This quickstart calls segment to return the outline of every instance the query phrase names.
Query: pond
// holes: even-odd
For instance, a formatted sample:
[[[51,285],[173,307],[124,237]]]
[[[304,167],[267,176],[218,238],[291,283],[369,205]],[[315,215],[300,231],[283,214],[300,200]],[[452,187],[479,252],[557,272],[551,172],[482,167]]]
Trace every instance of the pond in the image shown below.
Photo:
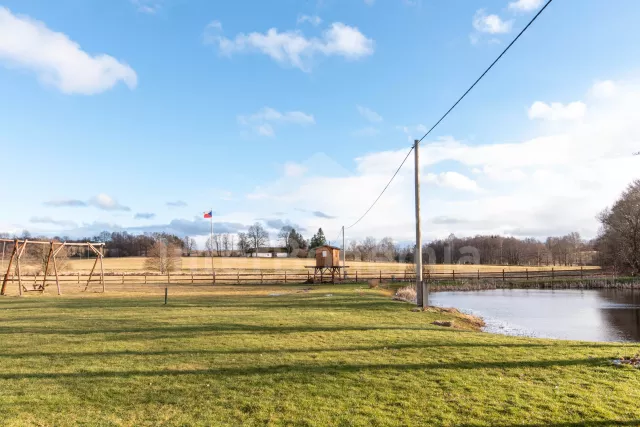
[[[589,341],[629,341],[640,342],[640,290],[619,290],[613,289],[591,290],[516,290],[501,289],[472,292],[435,292],[430,295],[430,304],[445,307],[454,307],[471,314],[481,316],[486,323],[485,331],[509,335]]]

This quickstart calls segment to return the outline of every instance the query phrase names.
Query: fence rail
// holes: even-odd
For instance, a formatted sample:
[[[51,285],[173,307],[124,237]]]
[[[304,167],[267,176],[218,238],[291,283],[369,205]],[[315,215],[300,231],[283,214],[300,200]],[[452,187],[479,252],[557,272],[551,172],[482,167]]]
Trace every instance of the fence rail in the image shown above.
[[[295,271],[255,272],[172,273],[166,274],[140,273],[104,273],[105,286],[112,284],[197,284],[205,285],[226,284],[279,284],[312,283],[314,279],[313,271]],[[508,271],[504,269],[500,271],[424,271],[424,279],[436,282],[477,280],[512,281],[531,281],[573,279],[588,279],[611,278],[613,273],[595,269],[549,270],[527,269],[516,271]],[[348,270],[344,277],[328,274],[315,276],[315,282],[364,282],[372,280],[383,282],[415,282],[415,273],[410,271],[376,271],[369,270]],[[101,284],[100,276],[77,273],[64,273],[57,276],[61,286],[68,284],[86,284],[91,276],[90,285]],[[51,285],[56,283],[54,275],[28,275],[22,274],[22,284],[27,288],[45,283]],[[18,284],[17,275],[9,275],[8,282]]]

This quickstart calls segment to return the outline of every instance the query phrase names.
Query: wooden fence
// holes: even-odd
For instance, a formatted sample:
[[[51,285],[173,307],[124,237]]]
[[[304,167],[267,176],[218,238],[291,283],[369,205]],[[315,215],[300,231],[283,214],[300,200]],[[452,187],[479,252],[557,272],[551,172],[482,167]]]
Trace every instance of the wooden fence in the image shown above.
[[[104,273],[104,284],[107,289],[109,285],[162,284],[218,285],[271,284],[287,284],[314,283],[313,271],[253,272],[221,272],[205,273],[201,272],[160,274],[148,273]],[[612,274],[603,270],[587,269],[560,270],[552,269],[548,270],[526,269],[519,271],[508,271],[504,269],[500,271],[467,270],[463,271],[442,271],[434,272],[425,270],[424,279],[435,282],[485,280],[489,280],[506,282],[593,279],[611,278]],[[369,270],[349,270],[345,277],[318,274],[315,278],[315,283],[324,282],[336,282],[353,283],[377,280],[382,283],[415,282],[415,273],[408,271],[386,272],[382,270],[377,271]],[[93,276],[88,283],[90,275],[78,273],[59,274],[58,279],[61,286],[68,284],[79,285],[102,286],[99,276]],[[26,291],[45,283],[45,277],[41,275],[22,275],[22,283]],[[47,285],[55,285],[55,276],[46,276]],[[9,275],[8,282],[18,284],[17,276]]]

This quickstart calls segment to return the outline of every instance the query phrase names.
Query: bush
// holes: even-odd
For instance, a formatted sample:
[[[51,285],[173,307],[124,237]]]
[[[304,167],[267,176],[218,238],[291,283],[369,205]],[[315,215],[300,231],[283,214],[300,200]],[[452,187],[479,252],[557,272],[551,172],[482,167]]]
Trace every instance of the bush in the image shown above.
[[[411,286],[407,286],[399,289],[397,291],[394,298],[400,300],[411,302],[415,303],[417,300],[417,296],[415,287]]]

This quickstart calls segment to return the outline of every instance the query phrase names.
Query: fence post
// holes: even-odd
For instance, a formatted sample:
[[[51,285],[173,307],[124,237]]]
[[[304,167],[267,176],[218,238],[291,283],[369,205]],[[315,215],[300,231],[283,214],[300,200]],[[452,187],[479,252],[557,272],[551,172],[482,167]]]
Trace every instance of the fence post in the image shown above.
[[[194,284],[194,277],[192,272],[191,275],[191,284]]]
[[[380,269],[379,276],[379,282],[382,283],[382,272]]]
[[[526,279],[527,281],[529,280],[529,276],[528,267],[526,270]]]
[[[307,281],[310,281],[310,272],[308,269],[307,273],[307,277],[308,275]]]
[[[237,283],[239,286],[240,282],[240,274],[238,270],[237,275]]]
[[[216,273],[214,269],[213,274],[213,285],[217,284],[216,283]]]
[[[165,287],[165,305],[167,305],[168,295],[168,287]]]
[[[356,270],[355,279],[356,284],[358,281],[358,271]]]
[[[480,278],[480,271],[478,268],[477,275],[477,279],[479,282]]]
[[[552,275],[552,280],[554,280],[555,276],[554,268],[552,267],[551,271]]]
[[[285,269],[284,276],[284,282],[286,285],[287,281],[287,272]]]
[[[147,275],[145,271],[144,276],[144,284],[147,284]]]
[[[263,284],[263,273],[261,270],[260,277],[260,284]]]
[[[78,271],[77,276],[77,283],[80,284],[80,274]]]
[[[452,278],[455,283],[455,270],[452,270]]]
[[[505,283],[505,269],[503,269],[502,273],[503,283]]]
[[[583,266],[581,266],[580,273],[581,280],[583,277]]]
[[[407,279],[407,272],[405,268],[404,275],[404,280],[406,283]]]
[[[122,276],[122,284],[126,283],[125,282],[124,276],[125,276],[123,271]]]

